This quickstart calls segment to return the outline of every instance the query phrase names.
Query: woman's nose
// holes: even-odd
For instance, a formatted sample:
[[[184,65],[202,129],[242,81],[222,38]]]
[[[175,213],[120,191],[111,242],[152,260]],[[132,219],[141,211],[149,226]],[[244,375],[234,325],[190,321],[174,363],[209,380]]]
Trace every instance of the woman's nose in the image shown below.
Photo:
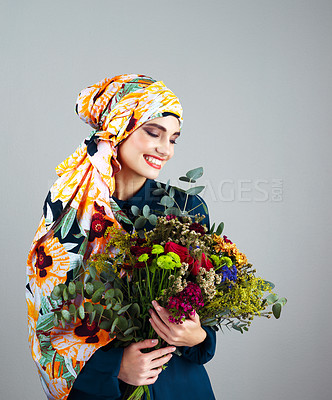
[[[171,153],[171,145],[168,139],[167,140],[163,140],[159,142],[156,148],[157,152],[165,157],[170,155]]]

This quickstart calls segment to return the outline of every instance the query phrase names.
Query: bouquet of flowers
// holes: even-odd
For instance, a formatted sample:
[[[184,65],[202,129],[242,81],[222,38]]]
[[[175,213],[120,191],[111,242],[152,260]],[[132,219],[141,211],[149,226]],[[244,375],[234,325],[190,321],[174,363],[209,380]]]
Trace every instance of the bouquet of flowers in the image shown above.
[[[174,202],[174,187],[170,187],[169,180],[165,187],[158,185],[157,194],[162,194],[161,202],[165,207],[164,215],[156,216],[146,204],[141,210],[134,206],[131,208],[135,218],[132,234],[113,226],[108,227],[105,234],[108,241],[105,252],[92,257],[82,269],[83,280],[79,274],[66,285],[61,283],[53,289],[50,300],[56,302],[57,306],[54,310],[54,322],[55,326],[75,322],[79,318],[84,321],[90,330],[104,329],[113,339],[112,346],[126,346],[133,342],[148,338],[154,338],[156,334],[149,322],[151,303],[156,300],[170,312],[170,322],[180,324],[193,313],[197,312],[203,325],[211,326],[216,330],[223,327],[232,328],[242,333],[247,330],[253,318],[259,316],[280,318],[281,308],[286,302],[286,298],[280,298],[273,292],[274,284],[256,276],[256,272],[245,256],[227,236],[222,235],[224,224],[220,223],[215,230],[215,223],[208,232],[207,226],[199,224],[205,216],[191,215],[185,210],[181,210]],[[203,173],[203,168],[195,168],[179,179],[192,185]],[[146,392],[149,399],[148,386],[135,388],[128,399],[139,399]],[[185,190],[177,188],[188,196],[197,194],[205,187],[195,186]],[[155,228],[147,232],[143,227],[148,220]],[[272,311],[267,310],[268,305],[272,305]]]

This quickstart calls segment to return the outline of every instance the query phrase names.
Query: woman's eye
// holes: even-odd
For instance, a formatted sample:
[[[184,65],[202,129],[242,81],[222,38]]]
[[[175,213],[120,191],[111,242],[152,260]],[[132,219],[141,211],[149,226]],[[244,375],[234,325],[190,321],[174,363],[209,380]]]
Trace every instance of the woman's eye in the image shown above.
[[[150,136],[154,137],[158,137],[158,135],[151,132],[150,131],[146,131]]]
[[[146,133],[152,137],[159,137],[159,135],[151,132],[147,130],[146,129]],[[176,144],[178,143],[174,140],[170,140],[170,141],[172,144]]]

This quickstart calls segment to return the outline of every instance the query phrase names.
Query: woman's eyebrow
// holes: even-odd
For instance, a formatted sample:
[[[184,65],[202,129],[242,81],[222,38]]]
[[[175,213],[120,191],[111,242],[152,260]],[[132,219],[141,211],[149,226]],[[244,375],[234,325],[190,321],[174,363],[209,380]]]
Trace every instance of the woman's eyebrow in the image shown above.
[[[146,123],[145,126],[153,126],[160,129],[161,130],[165,132],[168,130],[163,126],[156,123]],[[180,136],[180,132],[174,132],[174,135]]]

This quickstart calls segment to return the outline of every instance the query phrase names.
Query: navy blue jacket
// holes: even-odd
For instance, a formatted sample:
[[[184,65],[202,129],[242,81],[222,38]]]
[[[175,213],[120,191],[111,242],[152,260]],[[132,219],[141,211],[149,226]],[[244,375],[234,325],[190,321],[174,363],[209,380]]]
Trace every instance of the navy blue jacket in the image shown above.
[[[149,386],[151,396],[151,400],[202,400],[211,400],[215,399],[207,373],[203,365],[209,361],[214,356],[216,344],[216,334],[211,327],[203,327],[207,334],[206,339],[201,344],[191,347],[180,347],[181,356],[173,355],[166,369],[160,373],[156,382]],[[85,365],[75,381],[68,400],[120,400],[124,394],[125,384],[118,377],[123,352],[123,348],[111,348],[107,347],[98,349]],[[141,209],[145,204],[149,205],[151,210],[162,215],[165,207],[159,204],[161,196],[153,195],[152,191],[157,188],[155,180],[147,179],[142,188],[131,198],[125,201],[113,198],[130,219],[134,219],[130,209],[133,204]],[[194,209],[191,213],[205,215],[200,224],[205,224],[210,228],[209,216],[204,209],[202,203],[206,204],[200,196],[189,196],[186,207],[187,211]],[[181,192],[176,190],[174,198],[182,210],[184,205],[186,196]],[[126,231],[131,231],[131,225],[121,222]],[[144,227],[148,230],[154,228],[148,224]]]

